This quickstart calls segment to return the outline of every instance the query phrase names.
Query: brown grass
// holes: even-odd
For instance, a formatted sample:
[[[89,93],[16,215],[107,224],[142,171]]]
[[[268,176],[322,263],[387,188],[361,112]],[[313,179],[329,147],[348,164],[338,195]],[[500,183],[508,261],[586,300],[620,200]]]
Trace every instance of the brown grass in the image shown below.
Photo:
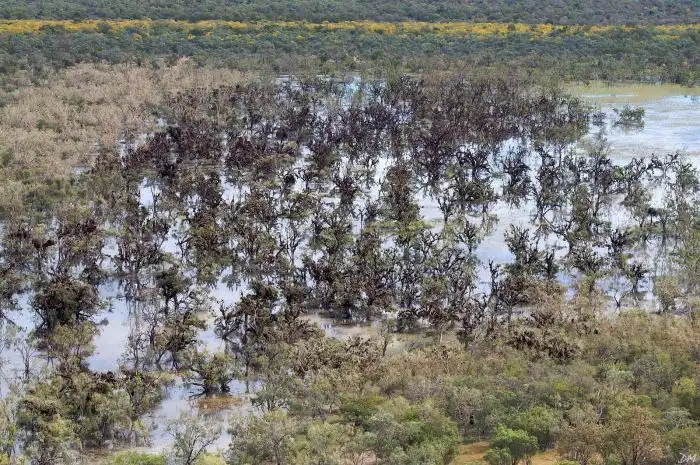
[[[463,465],[475,462],[483,463],[483,457],[490,444],[486,442],[479,442],[475,443],[462,445],[459,448],[458,454],[453,461],[451,465]]]
[[[488,442],[478,442],[470,444],[462,445],[459,448],[458,453],[451,465],[465,465],[471,463],[486,463],[483,458],[484,454],[489,446]],[[532,459],[532,465],[552,465],[560,459],[554,450],[550,450],[536,455]]]
[[[0,212],[9,213],[22,210],[23,202],[28,192],[70,179],[77,167],[89,167],[103,149],[113,149],[122,135],[128,132],[143,133],[152,128],[156,119],[151,112],[169,96],[186,89],[196,87],[210,88],[237,83],[250,77],[234,70],[203,68],[184,61],[173,66],[156,68],[131,65],[113,65],[83,64],[51,74],[35,83],[25,73],[3,79],[6,87],[11,87],[2,97],[0,110]]]
[[[197,404],[198,408],[204,413],[209,414],[231,409],[235,407],[239,407],[245,404],[245,400],[240,397],[225,395],[219,396],[205,396],[198,399]]]

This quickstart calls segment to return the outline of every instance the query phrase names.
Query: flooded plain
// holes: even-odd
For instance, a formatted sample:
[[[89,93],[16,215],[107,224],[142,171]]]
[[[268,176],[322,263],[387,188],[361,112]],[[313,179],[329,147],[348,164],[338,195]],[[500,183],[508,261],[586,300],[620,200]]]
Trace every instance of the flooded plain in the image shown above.
[[[671,85],[647,85],[609,86],[599,85],[571,87],[571,92],[586,100],[592,106],[604,112],[607,117],[605,131],[613,162],[623,164],[634,158],[678,152],[682,153],[696,166],[700,169],[700,89],[692,89]],[[493,212],[500,218],[493,231],[481,244],[476,253],[483,264],[492,259],[498,263],[505,263],[513,258],[504,243],[504,233],[510,224],[527,224],[530,220],[530,212],[527,207],[515,211],[500,203]],[[180,385],[171,389],[170,396],[149,419],[153,425],[164,424],[167,419],[176,417],[181,408],[197,408],[197,400],[193,399],[185,386]],[[331,320],[314,314],[308,318],[318,324],[331,337],[373,336],[378,333],[376,325],[337,325]],[[614,126],[615,109],[621,109],[624,105],[641,106],[645,109],[644,128],[629,130]],[[115,333],[120,335],[119,339],[125,338],[128,322],[116,311],[111,323],[103,330],[103,334],[113,334],[106,339],[113,340]],[[425,197],[421,205],[421,213],[427,221],[440,219],[440,212],[436,205]],[[152,436],[153,448],[159,450],[167,446],[169,439],[162,430],[155,429]],[[235,300],[241,293],[221,286],[214,291],[218,298]],[[249,401],[244,396],[242,404],[231,410],[244,414]],[[112,353],[120,347],[115,343],[99,349]],[[228,437],[224,434],[216,447],[225,447]],[[211,344],[213,335],[206,332],[203,343]],[[233,395],[243,395],[243,385],[238,385],[238,391],[232,390]],[[229,418],[229,414],[225,411],[219,413],[224,421]],[[481,269],[481,279],[487,279],[486,269]],[[393,344],[402,344],[400,339]]]
[[[679,151],[685,154],[692,163],[699,167],[700,159],[700,88],[691,88],[668,84],[660,85],[643,85],[609,86],[598,84],[587,86],[572,86],[569,90],[605,112],[609,120],[615,115],[613,109],[620,109],[626,105],[643,107],[645,111],[644,126],[641,130],[626,130],[620,127],[607,127],[607,134],[613,160],[623,162],[632,158]]]
[[[622,164],[635,158],[679,152],[688,158],[696,167],[700,168],[700,89],[690,89],[669,85],[608,86],[597,84],[588,86],[573,86],[568,89],[607,115],[605,129],[613,163]],[[151,449],[158,451],[167,448],[170,438],[165,429],[168,420],[176,418],[181,410],[201,409],[225,427],[232,414],[245,414],[252,409],[249,395],[244,384],[236,381],[231,384],[231,397],[204,405],[193,388],[176,379],[166,390],[165,398],[157,409],[142,420],[151,430]],[[95,353],[89,360],[90,368],[97,371],[117,370],[133,323],[132,315],[119,287],[114,283],[101,287],[102,297],[107,301],[107,309],[96,319],[102,322],[99,335],[94,339]],[[511,224],[528,224],[531,212],[527,206],[516,210],[499,203],[494,210],[499,219],[492,232],[479,246],[476,253],[482,264],[492,260],[497,263],[509,262],[512,257],[504,242],[504,233]],[[363,336],[377,334],[377,327],[372,325],[352,326],[337,326],[331,320],[314,315],[308,318],[316,323],[331,337]],[[616,109],[620,109],[626,104],[643,107],[645,111],[644,128],[629,130],[612,125]],[[242,293],[240,288],[232,289],[222,282],[211,291],[212,302],[236,303]],[[200,334],[200,344],[214,350],[223,349],[223,343],[213,334],[213,315],[209,320],[209,329]],[[440,219],[440,211],[430,199],[424,198],[421,205],[421,212],[427,221]],[[27,299],[21,299],[25,310],[18,320],[22,325],[31,326],[32,318]],[[225,431],[214,448],[224,448],[229,440]],[[488,274],[483,265],[480,270],[480,279],[485,280]],[[6,360],[12,361],[12,354],[5,354]]]

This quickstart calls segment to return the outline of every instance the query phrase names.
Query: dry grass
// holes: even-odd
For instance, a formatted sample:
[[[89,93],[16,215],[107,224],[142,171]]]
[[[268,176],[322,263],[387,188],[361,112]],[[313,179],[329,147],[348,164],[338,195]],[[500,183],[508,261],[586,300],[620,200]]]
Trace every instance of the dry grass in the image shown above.
[[[242,407],[246,402],[243,398],[229,395],[223,395],[219,396],[204,396],[197,400],[197,405],[201,412],[208,414],[215,413],[226,410],[229,410],[235,407]]]
[[[90,166],[102,150],[115,148],[121,135],[127,132],[144,132],[153,127],[156,119],[152,112],[168,96],[192,87],[215,87],[240,82],[250,77],[231,70],[198,67],[186,61],[170,67],[151,68],[132,65],[104,65],[84,64],[51,74],[35,84],[25,75],[14,76],[5,82],[14,82],[15,88],[3,96],[3,104],[0,108],[0,211],[7,213],[21,211],[24,199],[30,191],[66,181],[71,178],[76,168]]]
[[[475,463],[486,464],[483,458],[484,454],[490,445],[486,442],[478,442],[460,446],[458,453],[451,465],[465,465],[471,463]],[[550,450],[536,455],[532,458],[531,465],[552,465],[560,459],[554,450]]]
[[[464,465],[470,463],[478,462],[480,463],[484,462],[483,457],[489,446],[488,442],[479,442],[460,446],[458,453],[451,465]]]
[[[532,458],[532,465],[552,465],[561,459],[556,453],[557,452],[553,451],[547,451],[537,455]]]

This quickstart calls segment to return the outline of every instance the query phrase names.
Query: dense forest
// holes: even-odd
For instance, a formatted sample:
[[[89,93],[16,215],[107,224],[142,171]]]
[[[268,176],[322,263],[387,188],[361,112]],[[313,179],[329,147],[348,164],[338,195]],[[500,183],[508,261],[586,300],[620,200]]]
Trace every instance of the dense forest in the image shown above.
[[[78,20],[87,19],[147,18],[197,20],[217,19],[241,21],[284,20],[304,20],[314,22],[356,20],[393,21],[411,20],[441,22],[448,21],[505,22],[572,24],[656,24],[696,22],[699,18],[700,7],[695,0],[621,0],[613,2],[602,0],[559,1],[555,0],[380,0],[193,0],[4,0],[0,6],[0,19],[22,19],[33,18]]]

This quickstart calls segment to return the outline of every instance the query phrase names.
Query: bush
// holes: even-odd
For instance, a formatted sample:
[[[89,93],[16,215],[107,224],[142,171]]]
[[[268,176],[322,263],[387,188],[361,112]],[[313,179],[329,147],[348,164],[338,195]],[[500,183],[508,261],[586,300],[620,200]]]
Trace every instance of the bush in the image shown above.
[[[223,459],[217,456],[207,453],[198,458],[194,465],[226,465]]]
[[[561,421],[561,415],[550,408],[543,406],[536,406],[517,414],[512,420],[508,421],[507,425],[515,429],[523,430],[537,439],[540,450],[544,450],[553,446],[554,442],[560,431]]]
[[[622,126],[628,128],[640,128],[644,126],[644,118],[645,112],[644,108],[640,107],[633,108],[627,104],[622,110],[614,109],[614,112],[618,115],[618,119],[613,123],[617,126]]]
[[[162,455],[155,455],[132,452],[124,452],[116,455],[111,461],[111,465],[166,465],[166,458]]]
[[[513,461],[512,457],[507,449],[497,448],[490,448],[484,455],[484,460],[490,465],[511,465]]]
[[[530,435],[526,431],[515,429],[511,429],[501,425],[497,429],[495,434],[492,439],[491,444],[491,449],[496,450],[499,457],[503,457],[505,450],[512,458],[512,462],[516,463],[521,460],[527,460],[537,452],[538,448],[538,439]]]

